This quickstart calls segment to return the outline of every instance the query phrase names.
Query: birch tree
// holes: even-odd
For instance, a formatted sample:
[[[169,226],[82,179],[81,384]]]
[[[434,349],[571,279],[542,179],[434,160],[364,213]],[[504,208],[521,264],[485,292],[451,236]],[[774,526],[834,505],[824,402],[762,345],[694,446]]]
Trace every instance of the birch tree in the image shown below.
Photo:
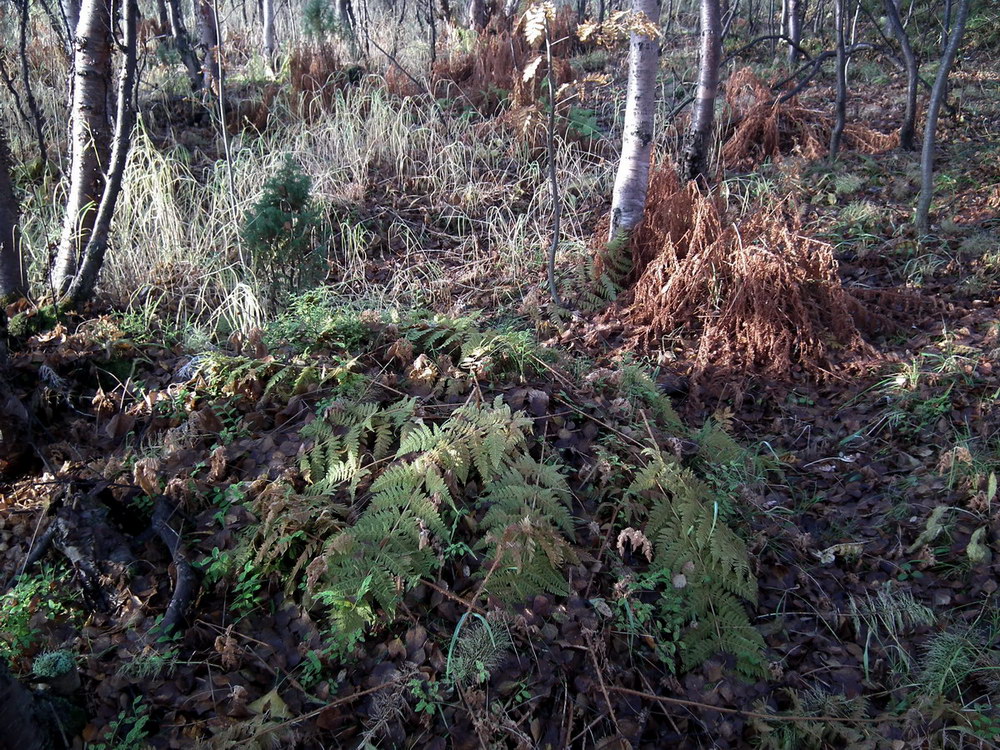
[[[659,61],[659,39],[658,26],[660,7],[658,0],[633,0],[632,10],[635,17],[630,35],[629,70],[624,121],[622,150],[613,190],[609,235],[609,242],[616,240],[620,235],[629,233],[641,221],[645,207],[648,189],[651,148],[654,134],[655,94],[656,75]]]
[[[274,0],[262,0],[263,40],[263,51],[270,64],[272,62],[277,50],[275,24],[275,5]]]
[[[111,222],[120,192],[135,119],[133,106],[136,72],[136,48],[137,0],[126,0],[120,4],[123,20],[124,37],[122,46],[125,52],[118,81],[114,127],[111,126],[108,104],[113,86],[111,22],[111,0],[83,0],[76,41],[73,96],[71,107],[71,154],[70,182],[61,243],[51,272],[53,287],[58,297],[79,301],[92,295],[107,246]]]
[[[67,291],[77,271],[81,254],[91,234],[104,185],[103,165],[107,165],[110,154],[111,132],[108,109],[112,75],[112,0],[83,0],[80,10],[80,19],[76,30],[72,98],[70,110],[71,160],[69,173],[70,183],[60,242],[52,270],[52,283],[57,294],[62,296]]]
[[[699,179],[704,177],[708,168],[708,157],[713,129],[715,104],[718,90],[721,53],[721,13],[719,0],[701,0],[701,32],[698,83],[695,103],[686,139],[681,169],[682,176],[686,179]]]

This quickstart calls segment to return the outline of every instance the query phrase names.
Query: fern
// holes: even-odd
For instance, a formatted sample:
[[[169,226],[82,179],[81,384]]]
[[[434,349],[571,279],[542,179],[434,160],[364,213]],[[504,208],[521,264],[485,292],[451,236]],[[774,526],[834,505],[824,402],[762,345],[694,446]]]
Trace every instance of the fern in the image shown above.
[[[555,467],[539,463],[527,455],[522,455],[485,487],[479,504],[488,509],[479,525],[487,532],[479,547],[486,549],[493,564],[483,587],[506,601],[519,601],[543,591],[563,595],[569,593],[562,567],[578,560],[567,539],[573,539],[573,523],[569,508],[571,494],[565,479]]]
[[[626,492],[626,496],[641,497],[649,500],[650,508],[644,532],[647,538],[654,541],[654,568],[673,575],[677,587],[685,589],[692,625],[682,636],[684,666],[689,669],[717,651],[735,655],[738,670],[750,678],[763,674],[763,638],[750,624],[741,600],[756,601],[757,586],[749,565],[745,543],[720,519],[719,503],[707,484],[658,450],[646,449],[647,464],[637,474]]]
[[[539,497],[530,498],[522,493],[518,510],[527,509],[541,529],[550,523],[571,535],[572,523],[567,509],[552,495],[556,490],[567,492],[564,479],[552,468],[532,464],[525,454],[531,419],[513,411],[498,398],[490,405],[469,404],[455,410],[449,419],[439,424],[413,420],[414,402],[410,399],[384,411],[371,404],[339,404],[303,431],[317,442],[302,462],[313,482],[312,493],[333,494],[346,488],[353,498],[361,480],[372,476],[375,453],[384,453],[392,442],[391,433],[400,435],[393,462],[379,473],[368,486],[368,502],[352,528],[344,530],[327,545],[323,555],[328,567],[323,576],[328,598],[347,601],[365,580],[365,591],[387,614],[394,611],[402,592],[433,572],[439,563],[434,547],[450,541],[450,522],[461,514],[459,489],[476,477],[499,509],[517,493],[517,487],[537,486]],[[528,541],[519,535],[511,562],[516,568],[536,562],[535,549],[554,567],[524,571],[527,581],[536,581],[532,593],[552,589],[561,562],[573,558],[559,535],[535,535]],[[494,581],[502,589],[508,577],[502,572]]]

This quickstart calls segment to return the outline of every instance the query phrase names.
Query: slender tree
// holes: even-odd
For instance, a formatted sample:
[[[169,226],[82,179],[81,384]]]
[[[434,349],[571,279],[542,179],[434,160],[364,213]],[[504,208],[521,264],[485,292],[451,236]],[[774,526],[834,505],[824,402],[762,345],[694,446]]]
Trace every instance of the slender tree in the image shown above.
[[[5,132],[0,127],[0,303],[25,294],[27,284],[20,250],[19,205],[14,191],[10,173],[11,158]]]
[[[919,80],[919,66],[907,33],[900,17],[897,4],[898,0],[884,0],[883,4],[886,12],[887,24],[900,46],[907,75],[907,96],[904,116],[899,130],[900,144],[903,149],[911,151],[916,150],[915,136],[917,109],[917,100]]]
[[[609,242],[631,231],[641,220],[645,207],[648,188],[651,151],[654,133],[655,93],[656,76],[659,60],[659,34],[655,33],[659,18],[660,5],[658,0],[633,0],[632,10],[639,21],[630,36],[629,70],[624,121],[622,150],[613,191],[609,233]]]
[[[202,78],[201,67],[193,48],[189,34],[185,25],[181,0],[166,0],[169,12],[170,32],[173,43],[176,48],[187,71],[192,90],[199,90],[202,85]]]
[[[488,22],[488,10],[485,0],[469,0],[467,7],[467,12],[469,27],[476,31],[482,31],[486,26]]]
[[[719,0],[701,0],[701,36],[698,84],[695,103],[686,139],[680,174],[686,179],[700,179],[705,177],[708,167],[708,158],[714,121],[714,111],[718,88],[721,53],[721,16]]]
[[[116,122],[109,165],[93,228],[85,248],[79,269],[68,290],[68,295],[73,302],[80,302],[92,296],[106,253],[112,220],[121,190],[135,122],[134,95],[136,81],[137,53],[136,30],[138,14],[137,0],[125,0],[122,8],[124,35],[124,57],[118,83]]]
[[[839,151],[843,134],[846,124],[846,116],[848,95],[847,82],[847,62],[848,56],[846,44],[846,15],[845,0],[834,0],[835,20],[836,82],[835,117],[830,139],[829,153],[830,159],[835,159]]]
[[[48,151],[46,142],[44,117],[35,97],[29,74],[29,66],[27,54],[27,37],[29,14],[29,0],[20,0],[19,7],[19,51],[21,82],[32,123],[39,151],[39,157],[43,164],[48,160]]]
[[[951,27],[951,33],[940,63],[928,103],[921,159],[921,189],[918,200],[915,217],[915,223],[919,233],[925,235],[929,234],[929,215],[933,194],[934,151],[936,140],[936,128],[941,106],[947,93],[949,75],[962,40],[969,13],[970,0],[961,0]]]
[[[200,40],[203,51],[203,57],[201,67],[203,75],[203,85],[209,88],[216,87],[221,89],[223,72],[221,62],[220,49],[219,26],[214,0],[196,0],[196,11]]]
[[[274,0],[262,0],[263,44],[263,51],[269,62],[273,62],[277,49],[275,22],[276,9]]]
[[[787,58],[789,66],[794,66],[798,60],[801,47],[801,39],[804,3],[804,0],[787,0],[787,27],[786,34],[789,40],[787,51]]]
[[[111,130],[108,113],[108,106],[112,75],[111,0],[83,0],[75,43],[74,81],[70,111],[71,125],[71,161],[69,173],[70,183],[61,239],[52,270],[52,282],[57,294],[62,295],[67,291],[77,271],[81,253],[89,240],[104,186],[102,166],[107,165],[110,154]]]

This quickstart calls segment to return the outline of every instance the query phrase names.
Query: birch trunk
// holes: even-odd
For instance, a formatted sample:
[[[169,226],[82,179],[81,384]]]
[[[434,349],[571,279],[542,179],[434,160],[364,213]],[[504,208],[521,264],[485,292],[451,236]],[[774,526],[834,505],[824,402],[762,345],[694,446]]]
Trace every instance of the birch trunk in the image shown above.
[[[632,31],[630,39],[629,70],[622,150],[613,191],[609,233],[609,242],[631,231],[642,220],[648,189],[650,158],[654,132],[655,94],[656,75],[659,61],[659,39]],[[652,24],[658,24],[660,6],[658,0],[633,0],[632,12],[645,16]]]
[[[802,18],[802,3],[798,0],[788,0],[787,36],[791,42],[788,46],[787,55],[788,65],[794,67],[798,59],[801,42]]]
[[[934,152],[936,140],[936,127],[940,109],[947,93],[949,74],[959,48],[969,14],[970,0],[961,0],[941,62],[928,103],[927,113],[921,159],[921,187],[916,210],[915,222],[920,235],[929,235],[929,213],[933,195],[933,180]]]
[[[217,91],[221,89],[222,81],[222,70],[219,46],[220,42],[218,20],[213,0],[196,0],[196,10],[201,44],[204,50],[202,63],[203,85]]]
[[[845,0],[835,0],[836,63],[836,88],[835,115],[829,150],[829,156],[831,160],[836,159],[840,148],[843,132],[846,125],[846,114],[848,94],[846,77],[847,73],[847,66]]]
[[[276,41],[275,18],[275,7],[274,0],[262,0],[263,32],[263,51],[270,64],[275,57],[277,46]]]
[[[93,230],[85,249],[78,273],[69,288],[68,295],[73,302],[80,302],[92,297],[99,274],[105,258],[113,215],[121,189],[135,122],[135,111],[133,105],[136,79],[137,57],[136,29],[138,14],[137,0],[126,0],[122,7],[125,55],[118,85],[116,122],[109,168]]]
[[[108,103],[111,84],[111,0],[83,0],[75,42],[74,81],[71,107],[71,147],[70,183],[61,239],[52,270],[52,283],[59,296],[66,292],[76,273],[81,253],[90,237],[104,185],[103,167],[107,166],[110,149],[111,131],[108,114]]]
[[[0,303],[25,295],[27,286],[20,249],[19,206],[10,176],[11,158],[5,132],[0,128]]]
[[[701,36],[699,69],[697,93],[684,151],[681,172],[684,179],[700,179],[706,176],[711,138],[713,130],[715,105],[718,89],[721,48],[721,18],[719,0],[701,0]]]

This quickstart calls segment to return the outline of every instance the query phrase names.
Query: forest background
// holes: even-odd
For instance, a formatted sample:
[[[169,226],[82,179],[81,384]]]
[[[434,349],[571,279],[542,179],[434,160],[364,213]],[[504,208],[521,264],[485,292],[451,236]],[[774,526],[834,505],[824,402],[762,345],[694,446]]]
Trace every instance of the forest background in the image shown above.
[[[535,4],[392,0],[279,2],[7,0],[0,8],[0,567],[0,740],[19,748],[46,747],[992,747],[1000,736],[995,557],[1000,415],[997,89],[1000,12],[987,0],[801,0]]]

